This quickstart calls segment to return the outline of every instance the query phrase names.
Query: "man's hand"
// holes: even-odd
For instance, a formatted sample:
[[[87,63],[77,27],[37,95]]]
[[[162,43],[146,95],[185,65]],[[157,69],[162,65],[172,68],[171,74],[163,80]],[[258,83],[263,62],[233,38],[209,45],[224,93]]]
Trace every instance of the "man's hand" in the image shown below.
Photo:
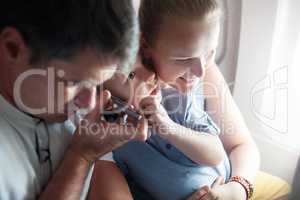
[[[244,189],[240,184],[235,182],[231,182],[224,184],[223,177],[218,177],[210,189],[208,186],[205,186],[200,189],[190,197],[186,200],[236,200],[245,200],[246,198],[246,193]]]
[[[101,119],[101,112],[105,109],[106,105],[110,102],[111,94],[107,91],[103,91],[100,96],[101,102],[99,99],[95,109],[89,114],[80,122],[72,141],[70,149],[81,156],[87,161],[92,162],[96,160],[100,157],[109,152],[121,146],[129,141],[134,139],[143,141],[146,140],[148,128],[147,120],[141,120],[137,125],[129,124],[124,124],[108,123],[102,120]]]

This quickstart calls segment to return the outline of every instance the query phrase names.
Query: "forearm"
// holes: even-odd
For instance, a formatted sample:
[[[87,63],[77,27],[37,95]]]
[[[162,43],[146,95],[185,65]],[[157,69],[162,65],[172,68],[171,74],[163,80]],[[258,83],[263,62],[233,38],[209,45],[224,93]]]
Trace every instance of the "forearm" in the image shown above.
[[[164,139],[168,140],[172,144],[179,149],[192,160],[197,163],[204,165],[215,166],[219,164],[224,159],[225,153],[223,146],[221,142],[217,136],[211,135],[207,133],[200,133],[191,129],[186,128],[178,124],[174,124],[170,130],[161,135]]]
[[[229,156],[231,161],[232,169],[232,176],[237,176],[235,175],[241,176],[245,178],[253,183],[256,175],[259,169],[260,161],[260,155],[256,146],[253,142],[247,142],[249,143],[242,144],[232,149]]]
[[[69,150],[66,154],[65,157],[60,166],[50,181],[46,188],[41,195],[39,199],[44,200],[50,200],[54,199],[61,200],[69,200],[79,199],[83,188],[84,183],[91,166],[88,162],[78,155]]]

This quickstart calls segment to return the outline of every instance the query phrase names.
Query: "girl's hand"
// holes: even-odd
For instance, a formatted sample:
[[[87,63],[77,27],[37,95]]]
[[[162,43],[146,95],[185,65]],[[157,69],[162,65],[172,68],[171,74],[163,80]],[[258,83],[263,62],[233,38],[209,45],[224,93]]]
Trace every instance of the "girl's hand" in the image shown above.
[[[244,189],[240,184],[235,182],[231,182],[224,184],[223,178],[219,177],[212,186],[210,189],[207,185],[203,187],[195,193],[189,198],[186,200],[217,200],[215,199],[222,200],[245,200],[246,198],[246,193]]]
[[[141,100],[140,104],[140,108],[142,113],[142,115],[143,113],[151,126],[159,130],[157,132],[160,134],[165,134],[170,132],[169,130],[173,127],[174,123],[169,117],[167,112],[164,107],[160,104],[161,100],[161,96],[150,96]]]

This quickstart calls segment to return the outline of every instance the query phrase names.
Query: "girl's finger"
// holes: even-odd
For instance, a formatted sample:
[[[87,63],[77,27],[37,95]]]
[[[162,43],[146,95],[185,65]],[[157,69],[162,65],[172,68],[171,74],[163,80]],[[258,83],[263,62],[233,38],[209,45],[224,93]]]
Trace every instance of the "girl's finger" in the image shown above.
[[[213,188],[219,185],[225,184],[224,183],[224,178],[221,176],[219,176],[214,182],[211,187]]]
[[[155,114],[157,111],[157,107],[154,105],[150,105],[148,106],[143,109],[142,110],[142,114],[147,115],[145,116]]]
[[[207,186],[205,186],[203,187],[193,194],[192,196],[187,199],[188,200],[201,200],[199,199],[203,200],[201,199],[209,192],[210,188]]]
[[[150,105],[155,105],[156,103],[156,99],[154,97],[148,96],[150,97],[147,97],[141,100],[140,105],[139,107],[142,108],[144,108]]]
[[[99,109],[100,112],[104,110],[105,110],[106,106],[110,104],[111,100],[111,93],[107,90],[105,90],[101,92],[98,99],[97,100],[97,107],[95,108]]]
[[[206,193],[202,198],[198,199],[200,200],[215,200],[216,199],[211,192]]]

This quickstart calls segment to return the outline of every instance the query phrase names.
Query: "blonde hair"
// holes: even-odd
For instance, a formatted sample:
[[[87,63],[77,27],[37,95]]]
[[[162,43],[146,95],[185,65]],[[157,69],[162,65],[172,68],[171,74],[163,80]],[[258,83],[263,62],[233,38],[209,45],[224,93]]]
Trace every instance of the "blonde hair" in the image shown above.
[[[189,19],[201,20],[205,20],[212,17],[221,17],[222,11],[220,6],[218,0],[141,0],[141,3],[139,13],[140,26],[143,36],[146,41],[150,45],[154,43],[158,32],[164,17],[172,16],[177,17]]]

